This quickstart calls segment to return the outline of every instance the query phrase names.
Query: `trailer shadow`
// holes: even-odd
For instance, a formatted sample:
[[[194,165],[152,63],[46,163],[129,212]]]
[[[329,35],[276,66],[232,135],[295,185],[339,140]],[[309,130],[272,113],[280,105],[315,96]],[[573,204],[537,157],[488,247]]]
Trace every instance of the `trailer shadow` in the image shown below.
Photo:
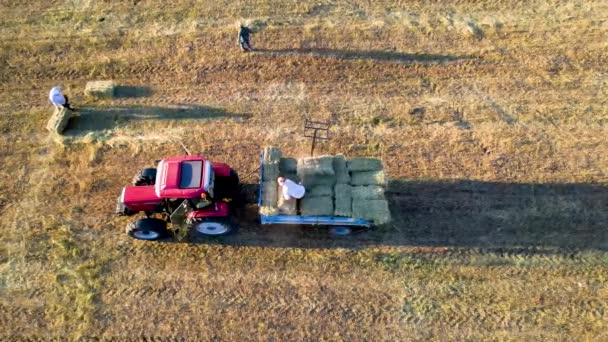
[[[299,49],[257,49],[254,53],[261,54],[265,54],[277,56],[291,55],[316,57],[325,58],[335,58],[349,60],[365,60],[403,64],[441,64],[460,61],[474,60],[478,58],[471,56],[456,56],[428,54],[410,54],[391,51],[380,51],[344,50],[317,48],[301,48]]]
[[[590,184],[524,184],[470,181],[466,180],[450,181],[419,181],[398,180],[390,182],[387,193],[394,223],[362,233],[344,237],[333,237],[323,228],[292,226],[262,226],[257,221],[257,207],[251,202],[242,206],[238,220],[241,228],[237,234],[220,238],[197,238],[192,242],[238,246],[248,246],[282,248],[338,248],[357,249],[369,246],[458,247],[495,249],[532,248],[542,248],[591,249],[608,250],[608,187]]]
[[[155,120],[178,120],[213,119],[223,119],[246,120],[251,116],[247,114],[237,114],[228,112],[220,108],[196,105],[150,106],[136,105],[133,106],[97,107],[91,106],[79,108],[78,116],[71,119],[64,135],[69,136],[76,136],[85,135],[91,132],[109,130],[122,126],[134,121]]]
[[[137,98],[150,97],[153,93],[152,88],[145,86],[135,86],[121,85],[114,88],[114,96],[117,98]]]

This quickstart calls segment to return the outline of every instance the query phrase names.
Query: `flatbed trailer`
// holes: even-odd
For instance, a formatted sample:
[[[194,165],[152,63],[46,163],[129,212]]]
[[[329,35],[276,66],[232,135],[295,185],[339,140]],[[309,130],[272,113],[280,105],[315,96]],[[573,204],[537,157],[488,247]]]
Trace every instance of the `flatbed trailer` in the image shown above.
[[[354,230],[360,230],[372,227],[372,222],[366,220],[347,217],[335,216],[310,216],[288,215],[274,215],[272,216],[260,214],[260,224],[279,224],[302,225],[328,226],[333,234],[340,235],[348,235]],[[260,174],[258,198],[258,206],[262,207],[264,170],[263,155],[262,153],[260,160]]]

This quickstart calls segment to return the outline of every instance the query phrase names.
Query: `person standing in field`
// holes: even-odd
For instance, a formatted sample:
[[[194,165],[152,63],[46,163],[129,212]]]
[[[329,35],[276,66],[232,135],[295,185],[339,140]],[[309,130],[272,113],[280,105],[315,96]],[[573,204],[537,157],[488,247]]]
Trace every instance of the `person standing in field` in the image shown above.
[[[75,109],[69,104],[68,97],[62,94],[61,89],[61,87],[57,86],[52,88],[49,94],[49,99],[54,106],[59,109],[63,107],[73,111],[75,111]]]
[[[239,44],[243,52],[249,52],[253,51],[253,49],[250,44],[250,36],[252,32],[247,26],[240,25],[239,35],[238,40],[239,38]]]

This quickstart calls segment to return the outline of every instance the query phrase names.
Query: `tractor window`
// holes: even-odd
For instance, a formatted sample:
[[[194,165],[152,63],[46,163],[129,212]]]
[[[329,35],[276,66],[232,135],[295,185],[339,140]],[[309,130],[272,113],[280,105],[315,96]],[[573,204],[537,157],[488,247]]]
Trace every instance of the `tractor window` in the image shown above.
[[[181,163],[180,174],[179,188],[185,189],[186,188],[200,188],[201,186],[202,172],[203,162],[199,160],[200,161],[185,161]]]

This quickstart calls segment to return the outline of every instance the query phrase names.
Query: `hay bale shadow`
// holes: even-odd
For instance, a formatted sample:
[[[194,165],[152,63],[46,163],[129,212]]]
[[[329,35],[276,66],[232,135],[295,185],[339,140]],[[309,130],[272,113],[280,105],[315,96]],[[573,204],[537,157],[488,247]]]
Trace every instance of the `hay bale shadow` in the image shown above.
[[[191,120],[202,119],[206,120],[219,119],[231,119],[241,121],[249,119],[252,115],[246,114],[231,113],[219,108],[196,105],[179,105],[162,107],[160,106],[139,106],[103,107],[82,107],[79,111],[79,115],[71,120],[64,134],[67,136],[84,136],[90,132],[110,130],[127,124],[134,121],[153,120]]]
[[[114,98],[138,98],[149,97],[153,94],[153,90],[149,87],[143,86],[116,86],[114,90]]]

